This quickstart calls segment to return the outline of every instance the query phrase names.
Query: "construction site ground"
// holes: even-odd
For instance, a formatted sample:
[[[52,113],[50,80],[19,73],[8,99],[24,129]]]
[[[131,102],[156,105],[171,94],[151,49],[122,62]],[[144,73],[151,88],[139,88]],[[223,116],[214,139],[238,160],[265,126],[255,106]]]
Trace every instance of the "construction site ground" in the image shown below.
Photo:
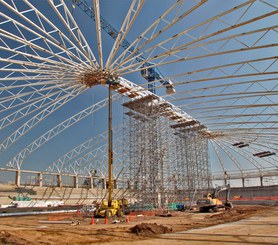
[[[11,217],[4,217],[0,218],[0,244],[50,244],[48,245],[56,244],[158,244],[162,245],[171,244],[278,244],[278,207],[256,206],[250,206],[235,206],[233,209],[215,213],[200,213],[196,211],[188,211],[184,212],[174,211],[169,214],[162,213],[158,216],[147,216],[140,214],[129,216],[117,221],[110,219],[108,224],[104,224],[105,220],[102,218],[98,219],[85,218],[84,220],[80,214],[56,214],[25,216]]]

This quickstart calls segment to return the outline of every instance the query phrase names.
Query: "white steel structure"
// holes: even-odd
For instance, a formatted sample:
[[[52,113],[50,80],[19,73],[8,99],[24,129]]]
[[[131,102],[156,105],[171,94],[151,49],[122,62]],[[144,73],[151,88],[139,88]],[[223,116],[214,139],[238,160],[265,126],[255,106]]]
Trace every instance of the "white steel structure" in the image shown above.
[[[276,0],[239,0],[235,1],[203,0],[174,0],[164,1],[157,7],[157,1],[134,0],[126,2],[93,0],[91,6],[95,14],[95,22],[76,6],[79,1],[61,0],[47,0],[43,1],[31,0],[1,0],[0,5],[0,129],[1,167],[20,169],[29,168],[39,170],[47,169],[52,172],[90,173],[91,168],[99,168],[103,174],[106,159],[92,164],[91,160],[77,161],[75,157],[89,156],[96,159],[95,151],[103,149],[98,145],[93,150],[92,137],[97,141],[103,138],[107,117],[102,112],[107,106],[107,97],[105,87],[106,81],[119,81],[113,85],[115,110],[113,116],[120,125],[123,116],[118,111],[122,102],[119,98],[123,96],[127,98],[125,102],[132,102],[153,94],[147,91],[148,83],[140,75],[146,62],[163,73],[164,78],[172,81],[176,94],[166,95],[164,85],[156,81],[157,96],[160,102],[171,106],[171,112],[177,117],[175,123],[196,121],[203,126],[202,137],[207,140],[208,158],[212,174],[212,179],[228,181],[232,179],[242,179],[267,176],[277,178],[278,174],[277,154],[278,124],[278,85],[277,81],[278,67],[277,59],[278,33],[278,4]],[[103,18],[114,25],[120,33],[113,39],[103,31]],[[123,49],[123,44],[127,39],[131,45]],[[121,173],[122,165],[117,170],[116,175]],[[90,148],[91,154],[84,150]]]

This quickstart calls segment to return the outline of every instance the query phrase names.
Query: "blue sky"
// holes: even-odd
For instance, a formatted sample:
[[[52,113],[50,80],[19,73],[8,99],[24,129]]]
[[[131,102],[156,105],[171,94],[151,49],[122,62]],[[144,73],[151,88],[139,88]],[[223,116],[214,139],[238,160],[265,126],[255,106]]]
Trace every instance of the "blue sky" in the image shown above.
[[[277,63],[271,66],[273,60],[263,61],[252,63],[253,67],[245,64],[242,68],[238,65],[230,67],[225,67],[221,70],[207,71],[175,77],[175,75],[208,67],[218,66],[249,59],[255,59],[273,56],[277,51],[277,47],[272,48],[207,57],[167,65],[159,67],[160,72],[166,77],[171,77],[174,83],[178,83],[211,77],[218,77],[224,74],[241,74],[261,72],[270,66],[269,71],[277,71]],[[63,132],[57,137],[41,147],[24,161],[24,169],[43,170],[50,164],[71,149],[103,131],[107,131],[107,108],[103,108]],[[0,164],[1,168],[16,154],[39,136],[59,123],[83,109],[107,97],[107,88],[100,86],[95,86],[68,103],[48,117],[20,139],[2,154]],[[190,37],[199,37],[230,26],[226,23],[242,22],[260,15],[275,10],[270,6],[257,1],[249,8],[245,7],[226,16],[220,21],[216,21],[188,32],[191,36],[182,36],[176,43],[172,41],[166,44],[167,48],[194,40]],[[154,41],[145,47],[145,50],[161,41],[193,26],[220,13],[244,2],[243,0],[233,1],[209,0],[209,3],[205,4],[190,14],[182,21],[176,24]],[[193,98],[185,99],[194,96],[200,96],[206,94],[203,90],[186,94],[187,91],[219,84],[227,84],[235,82],[248,81],[254,77],[239,78],[231,80],[227,79],[225,78],[208,83],[192,83],[175,86],[177,93],[174,100],[169,96],[165,98],[180,106],[193,117],[198,118],[205,114],[200,113],[200,107],[197,111],[188,104],[198,101]],[[233,40],[204,45],[204,48],[199,48],[181,53],[181,57],[190,57],[209,54],[207,53],[221,49],[222,51],[247,47],[241,43],[252,45],[256,41],[261,45],[277,42],[277,33],[270,31],[258,41],[262,34],[258,33],[249,36],[239,37],[240,42]],[[154,21],[166,10],[174,4],[176,0],[147,0],[126,38],[131,43]],[[119,30],[128,10],[131,1],[125,0],[100,0],[100,10],[102,17],[114,27]],[[95,28],[95,22],[77,8],[71,9],[70,1],[66,1],[77,23],[94,53],[97,54],[97,48]],[[217,36],[218,39],[226,36],[266,27],[277,24],[277,16],[275,15],[258,21]],[[224,92],[231,93],[245,90],[252,91],[262,91],[261,84],[219,87],[205,92],[209,94],[216,94]],[[57,26],[61,26],[61,30],[67,35],[67,32],[49,7],[46,1],[38,2],[32,1],[41,10],[54,21]],[[266,103],[270,101],[265,97],[257,98],[241,99],[214,103],[215,106],[247,103]],[[122,107],[123,99],[113,104],[113,122],[114,126],[122,123],[123,116]],[[28,117],[26,117],[1,131],[1,140],[3,140],[26,121]],[[104,57],[108,56],[114,41],[108,34],[102,31]],[[139,71],[123,76],[136,84],[143,84],[146,82],[141,76]],[[213,151],[211,157],[213,171],[221,170],[219,163]],[[263,84],[265,90],[274,91],[277,81],[273,80]],[[181,6],[179,14],[195,5],[195,1],[187,1]],[[272,114],[276,111],[272,108],[257,108],[256,113],[268,112]],[[157,90],[160,96],[165,96],[164,87]],[[273,78],[273,75],[257,76],[261,79]],[[237,113],[236,109],[228,111],[222,110],[225,114]],[[269,97],[277,103],[277,95]],[[277,1],[268,1],[268,3],[277,6]],[[227,168],[234,168],[233,163],[228,163]],[[246,162],[246,168],[254,167]],[[174,15],[170,14],[168,20],[172,20]],[[207,119],[203,119],[205,124],[211,122]],[[230,161],[224,153],[223,159]],[[9,13],[6,9],[2,9],[3,13]],[[1,78],[6,74],[1,70]],[[162,52],[160,48],[153,53]],[[213,36],[205,41],[214,40]],[[1,57],[6,56],[1,50]],[[157,27],[162,29],[165,24]],[[89,5],[94,3],[88,0]],[[7,27],[2,25],[3,30]],[[147,52],[144,56],[149,57]],[[124,50],[120,49],[119,54]],[[168,62],[173,58],[169,57]],[[31,14],[29,18],[34,18]],[[6,116],[5,112],[1,116]],[[273,120],[277,120],[277,116]]]

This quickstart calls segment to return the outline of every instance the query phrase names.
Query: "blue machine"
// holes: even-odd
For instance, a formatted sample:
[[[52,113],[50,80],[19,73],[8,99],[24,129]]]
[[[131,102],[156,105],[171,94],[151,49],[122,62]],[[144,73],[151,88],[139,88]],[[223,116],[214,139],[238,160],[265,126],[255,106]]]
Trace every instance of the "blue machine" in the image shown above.
[[[150,92],[155,93],[155,83],[154,85],[155,80],[158,80],[165,88],[166,86],[166,92],[167,94],[171,94],[175,93],[175,90],[171,80],[166,80],[159,74],[157,69],[154,67],[149,67],[149,68],[147,67],[152,65],[148,63],[146,63],[141,67],[146,67],[146,69],[141,70],[141,74],[149,83],[148,82],[148,87]]]

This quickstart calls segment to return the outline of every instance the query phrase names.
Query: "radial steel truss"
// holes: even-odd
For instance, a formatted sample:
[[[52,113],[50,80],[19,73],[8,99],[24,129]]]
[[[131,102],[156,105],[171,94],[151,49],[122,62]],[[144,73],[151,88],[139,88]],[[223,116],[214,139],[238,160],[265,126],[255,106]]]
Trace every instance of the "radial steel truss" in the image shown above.
[[[113,6],[114,14],[107,17],[107,1],[94,1],[91,7],[88,1],[52,0],[45,1],[29,0],[1,0],[0,5],[0,142],[1,164],[21,170],[23,162],[43,169],[52,161],[51,172],[62,172],[66,163],[70,172],[78,173],[80,169],[79,162],[71,165],[73,158],[88,154],[84,150],[90,143],[79,146],[68,144],[75,150],[60,149],[58,144],[64,140],[65,130],[73,130],[80,143],[88,139],[88,129],[95,130],[88,117],[107,105],[106,94],[96,85],[104,85],[107,80],[117,80],[118,84],[111,85],[114,92],[129,99],[126,105],[125,156],[127,160],[123,163],[141,172],[138,176],[131,170],[129,178],[139,178],[143,189],[143,170],[149,178],[148,186],[156,196],[147,198],[155,205],[163,205],[168,201],[180,200],[185,195],[191,197],[199,188],[210,185],[208,177],[211,170],[216,179],[239,178],[273,176],[277,178],[278,133],[277,82],[278,66],[277,47],[278,27],[277,22],[278,6],[276,0],[255,0],[221,1],[217,7],[214,1],[202,0],[161,1],[161,5],[155,6],[154,1],[133,0],[124,8],[116,1],[111,1],[109,7]],[[139,76],[146,63],[163,73],[162,80],[155,81],[158,94],[165,94],[165,80],[171,80],[177,94],[154,96],[148,90],[148,82]],[[89,171],[91,158],[87,156],[80,162],[85,164],[84,172]],[[117,26],[115,33],[109,25],[104,26],[104,17]],[[49,159],[49,145],[56,155],[56,159]],[[151,9],[155,9],[147,19],[145,14]],[[97,97],[96,101],[88,100],[88,95]],[[147,165],[141,168],[135,164],[141,162]],[[45,158],[44,167],[37,159]],[[106,146],[97,146],[99,153]],[[92,17],[93,12],[95,23],[85,15]],[[102,165],[105,160],[99,160],[96,164]],[[76,122],[83,125],[76,129]],[[207,162],[211,159],[211,167]],[[99,116],[98,121],[104,120]]]

